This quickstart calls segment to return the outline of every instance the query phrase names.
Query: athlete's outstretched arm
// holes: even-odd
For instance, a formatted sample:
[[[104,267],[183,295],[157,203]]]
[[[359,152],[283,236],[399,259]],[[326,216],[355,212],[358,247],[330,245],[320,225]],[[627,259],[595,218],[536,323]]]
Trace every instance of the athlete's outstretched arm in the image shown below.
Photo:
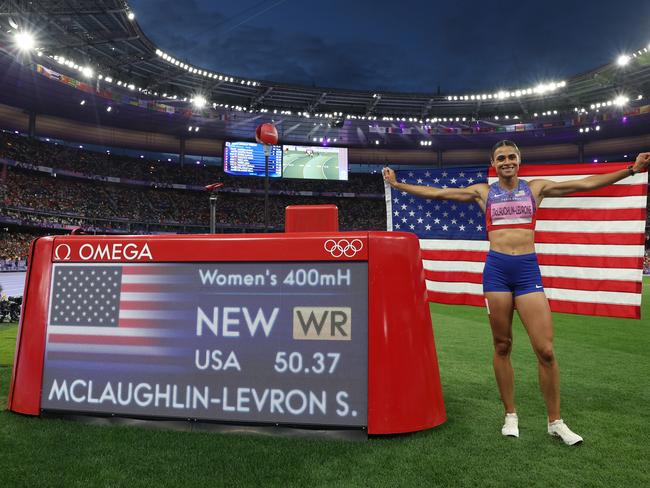
[[[449,200],[453,200],[461,202],[481,202],[485,199],[483,195],[487,193],[487,184],[479,184],[473,185],[463,188],[437,188],[421,185],[415,185],[398,182],[396,178],[395,173],[391,168],[385,167],[383,171],[384,180],[389,183],[391,187],[423,198]]]
[[[585,178],[561,182],[540,179],[531,181],[531,185],[537,186],[540,197],[558,197],[577,192],[594,190],[617,182],[631,175],[630,169],[625,169],[606,174],[593,175]],[[638,155],[634,164],[631,169],[636,173],[647,171],[650,160],[650,152],[645,152]]]

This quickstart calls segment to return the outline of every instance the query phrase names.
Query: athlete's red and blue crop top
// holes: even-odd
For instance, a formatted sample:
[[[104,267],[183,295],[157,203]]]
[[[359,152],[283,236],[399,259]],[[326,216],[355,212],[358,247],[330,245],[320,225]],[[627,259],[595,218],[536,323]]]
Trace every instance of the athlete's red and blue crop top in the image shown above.
[[[511,191],[502,189],[497,182],[490,184],[486,207],[486,224],[488,232],[501,229],[510,229],[517,228],[534,230],[535,226],[537,209],[534,197],[527,182],[523,179],[519,179],[517,188]]]

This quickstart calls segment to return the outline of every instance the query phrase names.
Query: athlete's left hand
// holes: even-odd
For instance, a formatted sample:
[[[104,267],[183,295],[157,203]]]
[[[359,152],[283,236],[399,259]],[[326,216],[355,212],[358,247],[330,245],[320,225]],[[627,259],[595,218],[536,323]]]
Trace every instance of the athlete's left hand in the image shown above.
[[[635,162],[633,166],[633,170],[637,173],[647,171],[650,163],[650,152],[643,152],[645,153],[640,153],[637,157]]]

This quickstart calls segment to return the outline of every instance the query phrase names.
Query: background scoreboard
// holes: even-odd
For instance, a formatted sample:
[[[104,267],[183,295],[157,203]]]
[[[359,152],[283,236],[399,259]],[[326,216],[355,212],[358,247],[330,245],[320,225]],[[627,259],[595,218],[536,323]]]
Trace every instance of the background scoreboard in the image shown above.
[[[282,176],[286,178],[307,179],[348,180],[348,149],[340,147],[282,145],[283,156]]]
[[[245,176],[265,176],[265,158],[263,145],[255,142],[238,142],[226,141],[224,144],[224,172],[234,175]],[[282,153],[281,146],[271,146],[269,158],[269,177],[282,177]]]

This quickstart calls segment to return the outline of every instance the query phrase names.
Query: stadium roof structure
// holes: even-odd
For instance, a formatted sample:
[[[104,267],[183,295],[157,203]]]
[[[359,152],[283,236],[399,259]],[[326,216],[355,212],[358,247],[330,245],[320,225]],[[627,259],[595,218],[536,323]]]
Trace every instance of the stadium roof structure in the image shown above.
[[[250,139],[257,124],[271,120],[279,126],[281,139],[293,142],[356,146],[407,147],[418,148],[422,146],[447,147],[489,144],[503,132],[517,132],[516,138],[530,138],[540,142],[540,135],[548,136],[548,140],[575,138],[579,129],[593,129],[589,137],[595,137],[596,127],[614,125],[632,110],[646,130],[650,122],[642,108],[650,91],[650,55],[647,48],[631,53],[627,63],[614,62],[564,80],[546,81],[534,87],[496,87],[492,93],[463,94],[445,93],[393,93],[358,91],[290,85],[261,80],[244,79],[233,73],[219,73],[177,58],[156,46],[141,29],[126,2],[117,0],[36,0],[29,2],[11,0],[2,2],[0,21],[3,65],[21,60],[22,65],[47,76],[48,89],[38,79],[30,89],[29,83],[3,82],[10,90],[1,99],[8,102],[19,98],[18,85],[25,99],[49,89],[57,95],[41,98],[39,107],[24,105],[25,109],[64,112],[67,117],[79,118],[70,105],[70,86],[63,91],[51,88],[53,78],[60,82],[62,77],[78,81],[67,85],[93,87],[96,106],[106,106],[121,99],[140,110],[155,109],[163,114],[146,117],[154,130],[181,135],[200,127],[202,137]],[[16,33],[31,32],[37,41],[32,52],[20,54],[13,47]],[[135,128],[134,110],[129,108],[113,114],[110,123]],[[608,134],[621,131],[614,128]]]

